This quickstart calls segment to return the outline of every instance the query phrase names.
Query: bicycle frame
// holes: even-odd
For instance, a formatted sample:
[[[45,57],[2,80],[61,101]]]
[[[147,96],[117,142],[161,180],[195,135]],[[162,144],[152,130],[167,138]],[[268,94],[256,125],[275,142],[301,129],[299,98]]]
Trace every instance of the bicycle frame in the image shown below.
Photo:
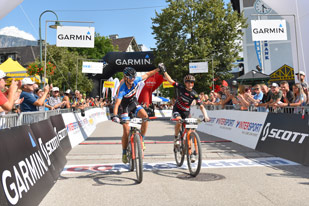
[[[184,122],[183,121],[182,126],[184,129],[183,133],[181,137],[182,141],[184,138],[185,133],[186,135],[187,139],[186,137],[187,144],[189,148],[187,148],[189,152],[190,156],[191,154],[191,145],[190,136],[191,132],[195,130],[194,128],[186,128],[186,123]],[[197,143],[198,142],[194,141],[194,145],[196,149],[197,153],[199,153]]]
[[[142,137],[140,133],[139,129],[138,129],[134,127],[130,127],[130,131],[131,135],[129,138],[130,138],[130,140],[132,151],[132,158],[134,161],[136,157],[135,152],[134,141],[134,137],[137,132],[138,136],[139,134],[140,140],[142,143]],[[143,145],[141,144],[142,148],[142,158],[144,158]]]

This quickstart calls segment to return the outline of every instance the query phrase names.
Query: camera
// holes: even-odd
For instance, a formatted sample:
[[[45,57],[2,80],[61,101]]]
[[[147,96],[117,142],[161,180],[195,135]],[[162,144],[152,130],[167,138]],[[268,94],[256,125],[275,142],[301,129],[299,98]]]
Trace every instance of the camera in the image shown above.
[[[85,115],[85,110],[83,109],[81,109],[81,116],[84,117]]]

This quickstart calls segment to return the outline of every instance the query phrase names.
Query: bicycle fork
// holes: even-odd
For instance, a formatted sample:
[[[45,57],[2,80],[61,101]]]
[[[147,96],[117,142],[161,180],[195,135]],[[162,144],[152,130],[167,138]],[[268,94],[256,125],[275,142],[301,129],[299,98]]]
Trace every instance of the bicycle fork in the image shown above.
[[[187,138],[186,138],[187,140],[188,149],[187,147],[188,150],[188,154],[190,155],[192,154],[191,145],[191,139],[190,135],[192,131],[190,129],[187,134]],[[197,154],[199,153],[197,143],[196,138],[194,138],[194,146],[196,154]]]

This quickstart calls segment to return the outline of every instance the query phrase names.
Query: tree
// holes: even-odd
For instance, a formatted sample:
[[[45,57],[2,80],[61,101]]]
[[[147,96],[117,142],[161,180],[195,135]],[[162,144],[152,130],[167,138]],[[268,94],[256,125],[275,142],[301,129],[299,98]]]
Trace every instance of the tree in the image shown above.
[[[229,72],[231,69],[231,63],[235,62],[241,49],[241,40],[243,33],[240,28],[246,28],[246,21],[243,16],[236,11],[234,12],[230,3],[225,7],[223,0],[166,0],[169,4],[167,8],[163,9],[161,13],[156,13],[156,17],[152,19],[153,23],[152,29],[155,36],[157,48],[155,50],[156,62],[164,62],[171,77],[179,82],[183,82],[183,77],[188,74],[189,62],[193,60],[202,60],[207,59],[209,63],[209,73],[198,74],[194,75],[197,79],[195,88],[198,93],[209,89],[212,84],[213,76],[213,70],[216,78],[218,77],[222,79],[229,77]],[[214,59],[214,68],[211,67],[211,58]]]
[[[76,74],[77,59],[83,58],[76,52],[70,52],[68,48],[52,46],[48,46],[47,51],[47,61],[49,61],[57,67],[54,71],[54,75],[49,76],[49,82],[53,84],[53,86],[59,87],[63,91],[66,89],[74,90],[76,83],[76,76],[77,74],[77,88],[83,93],[90,92],[93,87],[92,83],[80,69],[78,69]]]

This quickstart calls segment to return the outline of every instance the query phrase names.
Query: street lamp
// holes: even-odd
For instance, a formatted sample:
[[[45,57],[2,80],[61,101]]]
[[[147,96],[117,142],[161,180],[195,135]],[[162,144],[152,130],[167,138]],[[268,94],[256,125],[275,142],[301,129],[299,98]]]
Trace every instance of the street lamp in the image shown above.
[[[39,35],[40,51],[40,67],[42,64],[42,45],[41,30],[41,18],[43,14],[48,12],[52,13],[56,16],[57,22],[56,20],[55,25],[51,25],[50,28],[55,28],[53,29],[58,28],[56,27],[60,25],[60,24],[58,20],[58,16],[57,15],[54,11],[50,10],[46,10],[40,14],[39,21]],[[46,73],[46,67],[44,67],[44,81],[45,83]],[[46,45],[46,42],[45,43]]]

